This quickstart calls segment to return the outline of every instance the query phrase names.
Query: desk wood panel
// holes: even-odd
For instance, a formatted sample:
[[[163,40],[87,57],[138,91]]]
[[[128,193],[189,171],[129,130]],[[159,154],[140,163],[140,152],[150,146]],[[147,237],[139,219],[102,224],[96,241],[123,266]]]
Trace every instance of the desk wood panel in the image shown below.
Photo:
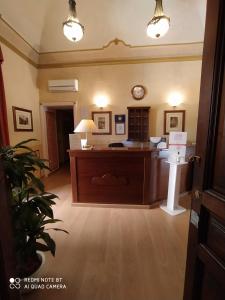
[[[113,157],[110,159],[102,157],[103,158],[77,158],[78,185],[79,197],[80,202],[112,203],[123,203],[142,204],[143,200],[143,185],[144,175],[143,171],[144,167],[144,159],[140,157],[136,158],[127,158]]]
[[[96,203],[134,204],[148,204],[150,197],[150,172],[151,152],[150,150],[145,150],[139,151],[135,150],[105,150],[75,151],[70,151],[71,165],[71,174],[73,194],[73,202]]]
[[[73,198],[73,202],[88,203],[119,204],[134,204],[153,205],[167,198],[169,172],[168,155],[167,151],[161,152],[155,149],[144,148],[116,149],[107,149],[86,150],[70,150],[71,175]],[[181,192],[185,192],[191,189],[192,170],[191,165],[184,165],[182,169],[181,180]]]

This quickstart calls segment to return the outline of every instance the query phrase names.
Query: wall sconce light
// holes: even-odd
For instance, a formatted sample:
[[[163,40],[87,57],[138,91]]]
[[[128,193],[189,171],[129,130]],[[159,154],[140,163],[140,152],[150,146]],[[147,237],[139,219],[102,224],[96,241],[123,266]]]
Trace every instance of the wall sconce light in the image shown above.
[[[101,109],[103,109],[105,106],[106,108],[109,102],[109,99],[107,95],[101,94],[99,94],[94,97],[94,102],[97,107]]]
[[[181,93],[177,92],[174,92],[170,94],[168,98],[168,104],[174,108],[174,109],[178,106],[183,102],[183,95]]]

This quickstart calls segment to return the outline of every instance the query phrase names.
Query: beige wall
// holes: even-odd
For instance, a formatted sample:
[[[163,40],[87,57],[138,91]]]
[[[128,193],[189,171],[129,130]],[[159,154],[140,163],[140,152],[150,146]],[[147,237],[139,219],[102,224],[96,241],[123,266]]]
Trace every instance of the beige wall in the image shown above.
[[[150,134],[153,136],[163,135],[163,111],[172,109],[167,103],[168,94],[174,91],[178,91],[182,93],[184,97],[184,103],[176,108],[186,110],[186,129],[188,132],[188,140],[194,142],[196,138],[197,114],[198,110],[201,67],[201,61],[189,61],[185,62],[172,62],[141,64],[113,65],[68,68],[48,69],[41,69],[39,72],[38,86],[40,87],[40,100],[42,103],[47,102],[79,101],[80,113],[81,118],[90,118],[93,110],[98,110],[94,104],[94,96],[101,91],[108,95],[110,103],[105,110],[109,110],[113,112],[113,134],[110,136],[92,136],[91,138],[94,143],[106,143],[118,140],[124,140],[128,135],[120,136],[115,136],[114,114],[127,114],[127,106],[151,106],[150,121]],[[47,83],[49,79],[67,79],[77,78],[79,81],[79,93],[49,93],[47,89]],[[131,89],[136,84],[143,84],[147,89],[147,95],[143,100],[139,101],[133,100],[130,93]]]
[[[92,143],[108,143],[127,139],[127,134],[123,136],[115,136],[114,114],[127,114],[127,106],[151,106],[150,121],[150,135],[154,136],[163,135],[163,111],[172,109],[167,103],[168,94],[176,90],[184,95],[184,102],[176,109],[182,109],[186,110],[186,126],[189,141],[195,142],[196,137],[197,115],[198,110],[201,67],[201,61],[173,62],[134,64],[111,65],[82,67],[47,69],[42,69],[38,70],[8,48],[3,44],[1,45],[4,57],[3,72],[7,104],[7,109],[9,125],[10,141],[12,145],[25,139],[32,138],[40,139],[39,97],[41,102],[59,102],[78,101],[79,105],[81,118],[91,118],[91,112],[100,110],[94,105],[94,96],[99,93],[105,93],[109,98],[109,106],[104,110],[109,110],[113,112],[113,135],[91,136]],[[33,114],[34,132],[15,132],[13,125],[12,106],[17,106],[32,110]],[[76,78],[79,80],[79,93],[49,93],[47,89],[47,83],[49,79],[65,79]],[[141,84],[145,86],[147,90],[147,95],[142,101],[133,101],[130,91],[135,84]]]
[[[9,127],[10,143],[12,145],[22,141],[26,139],[33,138],[38,139],[39,141],[33,144],[40,144],[40,127],[39,106],[39,91],[37,87],[37,80],[38,70],[30,64],[23,59],[18,55],[7,47],[5,45],[1,44],[4,59],[3,66],[3,74],[7,107],[8,123]],[[13,122],[12,106],[20,107],[26,109],[32,110],[33,114],[33,132],[15,132]]]

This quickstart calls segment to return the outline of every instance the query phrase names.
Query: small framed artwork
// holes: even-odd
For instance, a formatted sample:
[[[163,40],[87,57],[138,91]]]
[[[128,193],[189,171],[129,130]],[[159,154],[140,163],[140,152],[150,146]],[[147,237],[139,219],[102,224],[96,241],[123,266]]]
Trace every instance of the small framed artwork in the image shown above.
[[[94,122],[97,127],[97,131],[92,133],[94,135],[111,135],[112,133],[112,112],[110,111],[104,111],[100,112],[92,112],[92,118]]]
[[[126,116],[124,115],[115,115],[115,134],[118,135],[124,135],[125,133],[125,120]]]
[[[14,129],[16,131],[33,131],[33,124],[32,111],[30,110],[25,109],[13,106],[12,109],[13,113]]]
[[[164,134],[168,134],[172,131],[177,131],[181,132],[185,130],[185,110],[172,110],[170,111],[164,111]]]

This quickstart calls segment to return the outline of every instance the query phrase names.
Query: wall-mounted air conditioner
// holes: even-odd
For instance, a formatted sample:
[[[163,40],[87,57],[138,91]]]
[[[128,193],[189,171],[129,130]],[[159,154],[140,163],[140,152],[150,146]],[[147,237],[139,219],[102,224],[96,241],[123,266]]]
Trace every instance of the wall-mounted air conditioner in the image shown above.
[[[48,83],[48,90],[52,92],[77,92],[78,90],[78,80],[76,79],[68,79],[66,80],[49,80]]]

